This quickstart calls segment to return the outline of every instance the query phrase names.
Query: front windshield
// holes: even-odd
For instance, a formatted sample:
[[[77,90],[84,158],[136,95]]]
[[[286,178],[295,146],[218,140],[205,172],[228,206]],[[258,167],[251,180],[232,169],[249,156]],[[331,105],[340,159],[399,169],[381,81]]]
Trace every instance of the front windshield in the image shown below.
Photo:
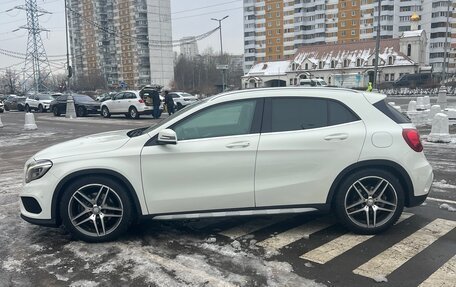
[[[144,134],[149,132],[162,126],[167,124],[168,122],[172,120],[177,116],[178,116],[184,112],[186,112],[194,109],[207,102],[208,100],[209,99],[205,99],[201,101],[197,101],[193,103],[188,105],[175,113],[159,122],[158,124],[151,126],[145,130],[144,130],[142,134]]]
[[[50,95],[40,95],[38,96],[39,100],[53,100],[54,98]]]
[[[324,80],[320,80],[319,82],[321,86],[327,86],[327,84]]]

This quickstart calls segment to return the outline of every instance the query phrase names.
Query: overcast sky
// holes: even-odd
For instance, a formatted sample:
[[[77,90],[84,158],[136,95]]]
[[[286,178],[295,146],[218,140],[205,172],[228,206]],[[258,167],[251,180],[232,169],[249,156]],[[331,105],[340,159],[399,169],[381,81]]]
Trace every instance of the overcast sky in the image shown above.
[[[243,51],[243,19],[242,12],[243,0],[238,0],[171,0],[173,40],[177,40],[183,37],[200,35],[216,27],[219,23],[210,18],[221,18],[228,15],[230,16],[222,22],[224,52],[240,55]],[[24,53],[26,52],[27,34],[26,30],[12,31],[26,24],[25,11],[19,10],[5,11],[15,6],[24,4],[25,0],[0,0],[0,49]],[[38,5],[53,14],[41,16],[39,25],[52,31],[50,32],[43,32],[42,37],[47,54],[52,56],[65,54],[65,35],[64,0],[37,0]],[[219,33],[217,32],[205,39],[198,42],[199,50],[201,52],[208,48],[212,48],[216,52],[220,51]],[[0,50],[0,69],[15,64],[14,69],[21,70],[23,66],[23,60],[3,55]],[[63,63],[53,62],[53,66],[63,67]],[[56,56],[49,59],[58,59]]]

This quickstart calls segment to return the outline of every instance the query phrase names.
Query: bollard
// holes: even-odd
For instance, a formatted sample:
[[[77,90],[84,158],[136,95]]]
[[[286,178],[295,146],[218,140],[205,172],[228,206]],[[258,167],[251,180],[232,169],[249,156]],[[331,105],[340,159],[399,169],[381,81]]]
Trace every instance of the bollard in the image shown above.
[[[426,109],[430,109],[431,105],[430,104],[430,97],[428,96],[424,96],[423,100],[424,108]]]
[[[432,105],[428,116],[429,120],[432,121],[437,113],[441,113],[441,107],[438,105]]]
[[[438,95],[437,104],[441,106],[444,110],[447,106],[447,88],[445,86],[441,86],[439,90],[438,91]]]
[[[408,105],[408,112],[416,112],[416,109],[417,105],[416,101],[411,100]]]
[[[417,101],[416,108],[418,110],[425,110],[424,102],[424,98],[422,97],[417,97]]]
[[[74,101],[73,97],[70,95],[68,95],[67,100],[66,110],[65,117],[71,119],[76,118],[76,114],[75,110]]]
[[[431,132],[428,137],[426,141],[432,142],[447,143],[451,142],[451,138],[449,132],[449,124],[448,117],[446,114],[442,113],[437,113],[433,119],[432,122]]]
[[[25,119],[24,130],[36,130],[37,128],[37,126],[35,122],[34,114],[30,113],[26,113],[25,115]]]
[[[1,115],[0,117],[0,128],[3,128],[4,126],[1,119]]]

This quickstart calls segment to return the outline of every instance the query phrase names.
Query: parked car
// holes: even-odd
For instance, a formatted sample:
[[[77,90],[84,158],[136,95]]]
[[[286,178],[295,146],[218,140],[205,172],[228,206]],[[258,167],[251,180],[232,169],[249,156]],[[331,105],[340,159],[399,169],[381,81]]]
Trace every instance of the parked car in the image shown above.
[[[288,213],[319,210],[324,211],[334,210],[341,222],[352,231],[361,234],[374,234],[384,231],[397,221],[404,207],[418,206],[426,199],[433,181],[433,171],[424,154],[419,133],[408,118],[386,103],[386,95],[336,88],[283,88],[275,88],[235,91],[214,96],[183,109],[155,126],[127,131],[109,132],[85,137],[56,145],[37,153],[25,163],[25,184],[20,196],[22,218],[32,223],[53,226],[62,225],[76,237],[89,242],[97,242],[111,240],[124,233],[137,218],[148,217],[160,219],[192,218],[249,214]]]
[[[9,95],[4,102],[4,107],[6,111],[14,110],[23,111],[24,111],[25,107],[25,97],[21,97],[16,95]]]
[[[31,112],[32,110],[37,111],[41,113],[43,112],[47,112],[49,110],[50,104],[54,99],[50,94],[38,94],[34,95],[29,95],[25,101],[25,109],[27,112]]]
[[[4,111],[4,104],[2,100],[0,100],[0,113],[3,113]]]
[[[316,79],[301,79],[300,82],[300,86],[318,87],[327,87],[328,85],[323,79],[319,79],[315,78]]]
[[[127,117],[136,119],[140,117],[140,115],[151,114],[153,110],[152,101],[151,101],[148,93],[140,93],[140,91],[124,91],[118,93],[111,99],[109,99],[101,103],[101,113],[103,117],[107,118],[112,115],[119,114],[123,114]],[[163,108],[163,102],[160,107],[160,115]]]
[[[89,114],[100,114],[100,103],[95,101],[90,97],[86,95],[72,94],[73,98],[75,107],[76,115],[79,117],[83,117]],[[54,116],[59,116],[66,113],[67,103],[67,99],[68,95],[64,94],[56,99],[50,103],[50,110],[53,112]]]
[[[195,102],[198,100],[197,97],[194,96],[188,93],[182,92],[169,92],[173,99],[177,110],[179,110],[186,106]]]

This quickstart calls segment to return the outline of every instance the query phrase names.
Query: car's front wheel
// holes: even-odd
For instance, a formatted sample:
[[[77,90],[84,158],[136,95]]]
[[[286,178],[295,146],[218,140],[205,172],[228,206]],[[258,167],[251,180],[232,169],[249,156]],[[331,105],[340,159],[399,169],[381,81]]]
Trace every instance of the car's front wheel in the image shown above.
[[[79,106],[76,111],[77,118],[78,117],[85,117],[87,115],[87,111],[86,110],[83,106]]]
[[[60,213],[64,227],[76,238],[89,242],[101,242],[113,240],[122,234],[127,231],[133,220],[133,210],[131,200],[124,187],[119,184],[115,181],[109,178],[89,176],[75,181],[65,190],[61,200]]]
[[[25,105],[25,111],[28,113],[32,112],[31,111],[31,109],[29,105],[27,105],[29,104]]]
[[[102,109],[102,116],[105,118],[109,118],[111,115],[108,108],[105,106],[103,106]]]
[[[134,107],[130,107],[129,110],[129,114],[131,118],[135,119],[139,118],[139,114],[136,108]]]
[[[38,107],[38,112],[41,113],[45,112],[45,111],[42,105],[40,104]]]
[[[396,222],[403,211],[404,205],[404,191],[398,179],[392,174],[386,171],[379,169],[367,169],[355,172],[347,177],[339,187],[335,199],[335,206],[336,212],[340,220],[347,228],[356,233],[363,234],[375,234],[384,231]]]
[[[56,116],[60,116],[61,114],[57,106],[54,106],[52,110],[55,117]]]

